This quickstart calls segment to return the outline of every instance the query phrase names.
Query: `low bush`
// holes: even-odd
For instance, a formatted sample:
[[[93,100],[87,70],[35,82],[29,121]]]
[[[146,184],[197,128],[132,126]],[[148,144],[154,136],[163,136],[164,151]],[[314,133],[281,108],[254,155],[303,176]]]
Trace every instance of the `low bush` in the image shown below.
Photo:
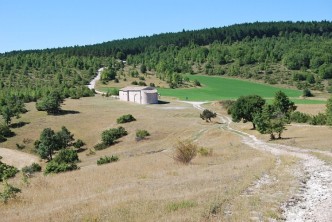
[[[312,116],[312,117],[309,122],[309,124],[314,125],[326,125],[327,118],[326,114],[322,113],[318,113],[317,115]]]
[[[313,97],[313,95],[310,90],[311,89],[305,88],[303,91],[303,97]]]
[[[102,143],[109,146],[113,144],[114,144],[115,140],[116,140],[128,134],[126,130],[122,127],[117,127],[119,128],[114,128],[107,130],[103,131],[102,134]]]
[[[110,156],[106,156],[102,157],[98,160],[97,161],[97,165],[107,164],[108,163],[115,162],[119,160],[118,156],[113,156],[114,155]]]
[[[26,166],[22,168],[22,172],[26,174],[32,174],[36,172],[40,172],[42,168],[41,167],[39,164],[35,163],[31,164],[30,166]]]
[[[292,122],[301,123],[306,123],[310,121],[311,120],[311,116],[307,114],[297,111],[296,111],[292,113],[290,117],[290,119]]]
[[[124,115],[118,118],[117,121],[118,124],[126,123],[134,121],[136,121],[136,120],[131,114],[128,114]]]
[[[76,150],[66,149],[62,149],[54,159],[49,162],[46,166],[45,170],[45,174],[53,173],[57,173],[75,170],[79,168],[77,166],[76,164],[79,160]]]
[[[145,82],[141,81],[139,81],[138,84],[140,86],[147,86],[147,84]]]
[[[63,172],[70,171],[78,169],[77,165],[72,163],[71,164],[65,163],[59,163],[53,160],[46,165],[45,172],[45,174],[55,173],[59,173]]]
[[[213,149],[211,148],[209,149],[202,147],[200,148],[199,148],[197,152],[202,156],[212,156],[213,152]]]
[[[84,141],[80,140],[82,139],[77,139],[77,141],[73,143],[73,145],[76,149],[80,149],[81,148],[85,145]]]
[[[94,148],[96,150],[102,150],[107,148],[108,147],[110,146],[108,145],[103,143],[99,143],[95,145]]]
[[[64,149],[60,150],[56,157],[52,160],[58,163],[75,163],[79,162],[79,160],[78,155],[76,150],[68,149]]]
[[[6,164],[0,161],[0,181],[2,181],[15,176],[19,171],[17,168]]]
[[[148,136],[150,136],[150,134],[147,130],[143,130],[139,129],[136,131],[136,138],[137,140],[141,140],[147,137]]]
[[[175,152],[173,158],[175,160],[178,162],[185,164],[189,164],[193,158],[197,155],[197,145],[194,144],[190,141],[179,141],[174,148],[175,148]]]
[[[0,192],[0,198],[3,203],[7,204],[7,203],[9,199],[13,199],[16,198],[17,193],[21,192],[21,190],[20,189],[13,186],[7,183],[7,181],[5,181],[3,185],[3,192]]]

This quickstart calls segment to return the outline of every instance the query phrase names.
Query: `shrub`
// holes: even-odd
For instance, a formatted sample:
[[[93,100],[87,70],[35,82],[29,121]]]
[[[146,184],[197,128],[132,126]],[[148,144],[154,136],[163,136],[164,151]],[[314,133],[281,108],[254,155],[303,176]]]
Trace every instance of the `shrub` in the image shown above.
[[[113,144],[114,144],[115,140],[116,140],[128,134],[126,130],[122,127],[117,127],[119,128],[114,128],[107,130],[103,131],[102,134],[102,143],[105,145],[109,146]],[[96,150],[96,147],[95,148]]]
[[[77,149],[79,149],[85,145],[85,144],[81,139],[77,139],[77,141],[73,143],[73,146]]]
[[[63,172],[70,171],[78,169],[77,165],[72,163],[71,164],[65,163],[59,163],[53,160],[46,165],[45,172],[45,174],[54,173],[58,173]]]
[[[307,114],[297,111],[296,111],[292,113],[290,117],[290,119],[292,122],[301,123],[305,123],[309,122],[309,121],[311,118],[311,116]]]
[[[120,117],[117,119],[117,123],[119,124],[135,121],[136,119],[130,114],[126,114],[128,115],[124,115]]]
[[[147,84],[143,81],[139,81],[138,84],[140,86],[147,86]]]
[[[77,166],[75,163],[79,161],[78,157],[77,152],[76,150],[64,149],[60,151],[56,157],[47,164],[45,170],[45,174],[53,173],[57,173],[75,170],[79,168]]]
[[[215,118],[217,115],[218,114],[214,113],[211,111],[207,109],[206,109],[200,114],[200,118],[206,121],[206,122],[210,122],[211,120],[211,118]]]
[[[313,95],[309,89],[305,88],[303,91],[303,97],[313,97]]]
[[[201,83],[197,80],[195,78],[194,82],[194,86],[196,86],[200,87],[201,85]]]
[[[110,156],[106,156],[102,157],[98,160],[97,161],[97,165],[107,164],[108,163],[115,162],[119,160],[118,156],[113,156],[114,155]]]
[[[193,158],[197,155],[197,145],[196,145],[189,141],[180,141],[176,144],[175,148],[175,152],[173,158],[175,160],[181,163],[185,164],[189,164]]]
[[[0,181],[2,181],[15,176],[17,172],[18,172],[20,171],[16,168],[12,166],[6,164],[0,161]]]
[[[141,140],[148,136],[150,136],[150,133],[146,130],[142,130],[138,129],[136,132],[136,138],[139,140]]]
[[[131,82],[132,85],[138,85],[138,83],[135,79],[135,81]]]
[[[58,163],[75,163],[79,161],[78,155],[76,150],[68,149],[62,149],[54,159],[53,161],[57,162]]]
[[[22,191],[20,189],[15,187],[11,185],[6,182],[4,182],[3,188],[3,192],[0,192],[0,198],[3,203],[7,204],[7,203],[9,199],[13,199],[16,198],[16,194]]]
[[[30,166],[26,166],[22,168],[22,172],[26,174],[28,174],[26,173],[32,174],[36,172],[40,172],[41,170],[41,166],[39,164],[35,163],[31,164]]]
[[[149,86],[151,87],[155,87],[155,84],[154,83],[150,83]]]
[[[110,145],[107,145],[103,143],[99,143],[95,145],[94,148],[96,150],[101,150],[105,149]]]
[[[211,148],[209,149],[202,147],[200,148],[199,148],[197,152],[202,156],[212,156],[213,152],[213,149]]]
[[[312,116],[311,121],[310,119],[309,124],[314,125],[326,125],[326,123],[327,119],[326,114],[322,113],[318,113],[317,115]]]

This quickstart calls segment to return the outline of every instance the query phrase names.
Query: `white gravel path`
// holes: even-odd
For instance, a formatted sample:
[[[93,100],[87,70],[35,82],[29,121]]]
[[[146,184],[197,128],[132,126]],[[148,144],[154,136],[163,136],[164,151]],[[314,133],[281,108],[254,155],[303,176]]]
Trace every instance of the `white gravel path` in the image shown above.
[[[232,132],[242,137],[242,142],[247,145],[258,150],[268,152],[276,156],[285,155],[289,155],[297,157],[301,159],[302,168],[302,172],[293,172],[301,178],[301,185],[298,191],[290,200],[285,203],[282,207],[286,221],[298,222],[302,221],[321,222],[328,222],[332,221],[332,167],[326,164],[311,154],[310,150],[301,148],[269,143],[259,140],[254,136],[232,128],[230,125],[232,121],[229,117],[217,114],[220,119],[224,123],[223,128],[228,131]],[[197,109],[201,111],[205,109],[201,106],[205,102],[190,102],[184,101],[190,103]]]
[[[89,85],[87,85],[89,89],[95,89],[96,82],[100,80],[102,71],[104,70],[104,67],[103,67],[99,69],[98,68],[97,76],[93,79],[90,81]],[[99,94],[103,94],[103,92],[95,90],[95,92]]]

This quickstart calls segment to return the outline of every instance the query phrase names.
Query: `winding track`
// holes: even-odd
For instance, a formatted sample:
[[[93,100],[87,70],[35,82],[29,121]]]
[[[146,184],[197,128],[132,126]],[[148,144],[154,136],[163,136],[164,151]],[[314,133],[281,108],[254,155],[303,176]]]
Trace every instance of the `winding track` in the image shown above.
[[[332,167],[326,164],[311,154],[310,155],[310,150],[289,146],[276,144],[272,144],[259,140],[254,136],[244,132],[234,129],[229,125],[233,122],[229,117],[217,114],[220,119],[224,123],[222,127],[223,129],[238,135],[242,138],[243,143],[253,148],[261,151],[268,152],[276,156],[285,155],[290,155],[301,159],[301,161],[303,172],[298,172],[302,178],[302,184],[297,194],[286,203],[282,207],[286,221],[294,221],[298,222],[302,221],[329,222],[332,220]],[[184,101],[191,104],[197,109],[201,111],[205,109],[201,106],[205,102],[190,102]]]

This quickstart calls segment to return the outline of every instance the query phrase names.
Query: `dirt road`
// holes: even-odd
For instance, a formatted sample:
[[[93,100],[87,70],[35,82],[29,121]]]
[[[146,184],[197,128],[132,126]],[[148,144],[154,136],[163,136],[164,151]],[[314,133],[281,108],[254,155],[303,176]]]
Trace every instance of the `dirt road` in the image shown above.
[[[285,155],[290,155],[301,159],[302,170],[294,172],[301,182],[301,186],[291,199],[286,202],[282,207],[286,221],[313,221],[326,222],[331,221],[332,215],[332,167],[326,164],[311,154],[309,150],[303,149],[301,148],[269,143],[259,140],[254,136],[232,128],[230,125],[232,121],[229,117],[217,114],[223,124],[222,128],[238,135],[242,138],[243,143],[255,149],[270,153],[276,156]],[[197,109],[201,111],[205,109],[201,105],[205,102],[189,102]]]
[[[16,167],[19,169],[23,168],[25,166],[30,165],[33,163],[38,163],[39,161],[38,157],[35,156],[30,154],[25,153],[15,150],[4,148],[0,148],[0,156],[2,157],[1,161],[9,165],[11,165]]]
[[[95,89],[96,82],[99,80],[100,80],[102,71],[104,70],[104,66],[103,68],[98,69],[98,72],[96,77],[90,81],[90,82],[88,86],[89,89]],[[99,94],[103,94],[104,93],[96,90],[94,91]]]

